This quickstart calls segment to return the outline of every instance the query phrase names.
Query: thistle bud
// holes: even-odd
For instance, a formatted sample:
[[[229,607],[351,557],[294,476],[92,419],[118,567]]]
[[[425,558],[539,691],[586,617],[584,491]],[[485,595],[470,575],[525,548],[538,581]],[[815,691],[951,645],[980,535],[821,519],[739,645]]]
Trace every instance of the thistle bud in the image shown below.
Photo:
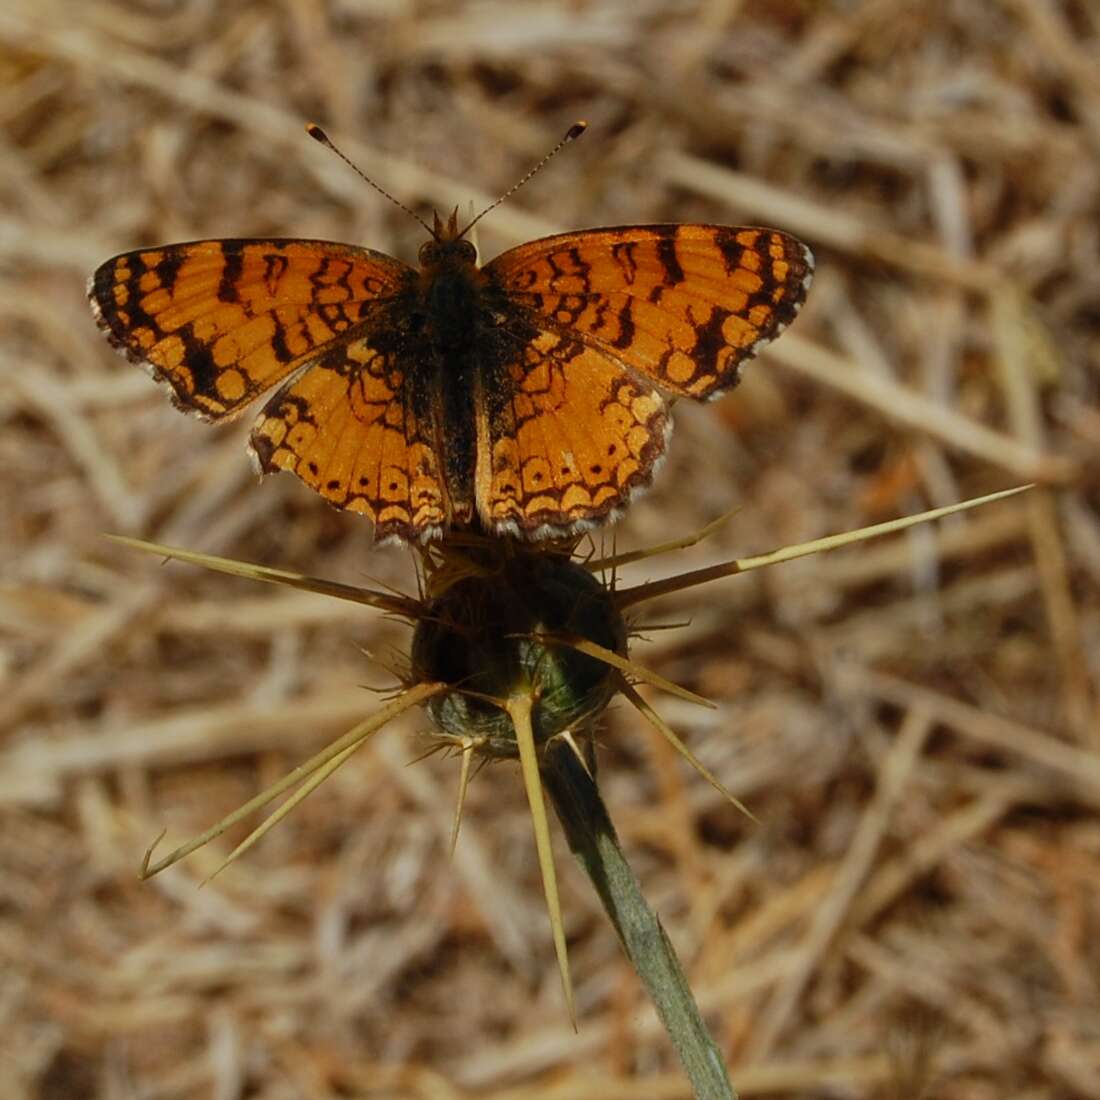
[[[627,628],[607,589],[591,573],[562,554],[532,553],[517,549],[483,556],[490,561],[484,570],[458,578],[432,599],[416,626],[411,654],[416,678],[454,685],[454,690],[431,699],[427,708],[434,723],[449,737],[482,739],[483,752],[495,757],[516,757],[517,747],[511,720],[502,708],[508,699],[525,692],[535,700],[532,715],[533,734],[539,744],[597,714],[607,704],[616,688],[615,672],[608,665],[557,640],[566,637],[583,638],[622,655],[626,653]]]

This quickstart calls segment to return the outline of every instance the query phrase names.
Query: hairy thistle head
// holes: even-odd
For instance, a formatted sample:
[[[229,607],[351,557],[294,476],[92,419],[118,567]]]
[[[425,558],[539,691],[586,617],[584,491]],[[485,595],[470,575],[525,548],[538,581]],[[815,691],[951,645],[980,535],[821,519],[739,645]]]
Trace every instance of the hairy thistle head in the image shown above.
[[[416,625],[411,653],[416,680],[443,682],[454,689],[431,699],[426,708],[437,727],[450,738],[476,738],[487,756],[516,757],[516,739],[505,703],[520,693],[533,699],[531,722],[537,744],[588,721],[606,706],[616,688],[613,668],[561,641],[578,638],[625,656],[628,629],[606,586],[565,553],[531,553],[519,548],[484,547],[465,572],[447,571],[444,583],[434,584],[425,612]]]

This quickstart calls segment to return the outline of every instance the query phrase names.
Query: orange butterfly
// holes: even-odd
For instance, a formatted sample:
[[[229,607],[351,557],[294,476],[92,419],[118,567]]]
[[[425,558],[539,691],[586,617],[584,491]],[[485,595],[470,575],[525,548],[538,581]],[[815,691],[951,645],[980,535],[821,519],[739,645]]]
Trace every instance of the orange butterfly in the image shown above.
[[[171,388],[176,406],[212,420],[231,418],[276,384],[251,433],[251,446],[262,472],[289,469],[336,507],[370,515],[379,540],[428,541],[462,526],[532,540],[570,535],[617,517],[634,494],[649,485],[670,436],[669,397],[713,398],[737,383],[741,365],[789,325],[806,297],[814,262],[807,246],[771,229],[669,224],[585,230],[540,239],[507,251],[482,268],[455,211],[444,224],[437,214],[415,269],[385,254],[345,244],[300,239],[199,241],[125,253],[104,263],[90,279],[89,296],[97,321],[112,344]],[[557,148],[579,135],[585,126],[576,124]],[[332,146],[318,127],[310,135]]]

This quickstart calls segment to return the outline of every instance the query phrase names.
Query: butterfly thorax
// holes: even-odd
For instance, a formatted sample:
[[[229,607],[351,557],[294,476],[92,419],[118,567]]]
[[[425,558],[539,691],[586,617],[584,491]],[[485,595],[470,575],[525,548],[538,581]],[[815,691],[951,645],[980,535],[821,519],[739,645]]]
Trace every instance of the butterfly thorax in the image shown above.
[[[418,284],[420,303],[431,340],[440,349],[468,346],[474,338],[485,309],[481,295],[487,279],[476,266],[476,254],[468,242],[460,241],[444,245],[430,242],[437,250],[430,263],[421,263]],[[466,249],[458,250],[456,245],[465,245]]]

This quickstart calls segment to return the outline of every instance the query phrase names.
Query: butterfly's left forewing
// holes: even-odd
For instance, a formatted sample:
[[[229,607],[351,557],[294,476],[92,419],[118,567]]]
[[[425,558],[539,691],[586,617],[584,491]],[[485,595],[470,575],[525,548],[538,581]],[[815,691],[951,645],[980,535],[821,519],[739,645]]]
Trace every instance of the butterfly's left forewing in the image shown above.
[[[741,364],[758,352],[793,320],[807,295],[814,263],[808,247],[779,230],[702,225],[651,225],[582,231],[537,240],[503,253],[484,268],[491,280],[553,331],[565,331],[609,354],[668,393],[704,400],[735,386]]]
[[[171,389],[176,406],[214,420],[236,415],[259,394],[281,381],[311,356],[367,320],[376,306],[398,294],[416,275],[406,265],[381,253],[326,241],[288,240],[209,240],[140,250],[117,256],[100,266],[89,281],[89,296],[97,321],[114,345]]]

